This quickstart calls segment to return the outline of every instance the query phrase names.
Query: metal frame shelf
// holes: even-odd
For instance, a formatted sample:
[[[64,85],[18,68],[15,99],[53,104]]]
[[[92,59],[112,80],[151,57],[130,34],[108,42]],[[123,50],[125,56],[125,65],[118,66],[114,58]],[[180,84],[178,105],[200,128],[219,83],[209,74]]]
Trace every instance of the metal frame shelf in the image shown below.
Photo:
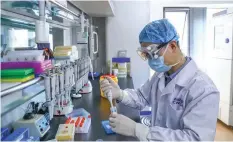
[[[45,89],[43,85],[40,84],[43,84],[43,79],[40,77],[39,77],[25,83],[22,83],[18,85],[8,88],[2,91],[1,92],[1,99],[3,100],[5,98],[10,97],[11,94],[16,92],[22,90],[22,97],[19,99],[12,101],[8,104],[3,106],[1,106],[1,116],[5,115],[6,114],[14,109],[28,101],[37,96],[45,91]]]

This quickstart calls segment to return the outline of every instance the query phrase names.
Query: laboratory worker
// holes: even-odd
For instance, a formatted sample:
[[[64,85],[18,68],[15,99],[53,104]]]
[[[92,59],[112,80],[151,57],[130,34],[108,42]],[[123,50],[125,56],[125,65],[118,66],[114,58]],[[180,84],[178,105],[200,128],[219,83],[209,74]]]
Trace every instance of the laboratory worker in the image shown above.
[[[101,82],[101,87],[106,95],[111,90],[114,99],[115,99],[120,103],[140,110],[147,106],[151,106],[152,110],[151,120],[151,124],[149,127],[142,124],[138,123],[123,115],[115,113],[111,114],[109,120],[113,131],[123,135],[136,137],[142,141],[213,141],[215,136],[219,102],[219,92],[213,82],[206,74],[199,70],[194,60],[190,57],[185,56],[182,53],[179,42],[179,37],[177,32],[173,25],[166,19],[160,19],[152,22],[146,25],[142,30],[139,36],[139,41],[141,46],[137,51],[143,60],[147,60],[150,67],[156,73],[138,89],[129,89],[121,90],[117,84],[109,78]]]

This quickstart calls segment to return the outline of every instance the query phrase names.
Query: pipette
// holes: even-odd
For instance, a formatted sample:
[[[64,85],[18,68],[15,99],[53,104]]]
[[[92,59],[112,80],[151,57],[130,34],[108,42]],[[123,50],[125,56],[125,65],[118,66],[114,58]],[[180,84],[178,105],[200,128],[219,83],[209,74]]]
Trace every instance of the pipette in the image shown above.
[[[112,94],[111,90],[106,94],[108,95],[106,95],[110,103],[110,109],[111,113],[116,112],[117,112],[117,109],[114,105],[113,107],[112,98]]]
[[[93,66],[92,63],[91,58],[89,56],[89,65],[92,78],[93,81],[94,79]]]

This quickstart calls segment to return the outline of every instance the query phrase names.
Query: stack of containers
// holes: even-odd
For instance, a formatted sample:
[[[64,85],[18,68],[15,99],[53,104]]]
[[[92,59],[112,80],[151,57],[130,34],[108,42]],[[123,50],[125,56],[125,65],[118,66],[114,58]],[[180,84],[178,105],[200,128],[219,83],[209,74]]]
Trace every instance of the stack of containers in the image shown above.
[[[66,60],[71,61],[73,62],[79,58],[79,53],[77,47],[73,45],[74,46],[56,46],[54,50],[54,54],[53,54],[56,61],[58,62],[60,60]]]
[[[35,75],[34,77],[34,69],[30,68],[26,69],[9,69],[1,70],[1,82],[24,82],[28,81],[32,79],[34,79]]]
[[[3,62],[1,62],[1,69],[21,69],[30,68],[34,69],[34,73],[36,77],[43,73],[46,69],[48,69],[52,68],[52,64],[51,60],[45,60],[45,54],[43,50],[20,50],[18,51],[10,51],[4,56],[3,57]]]

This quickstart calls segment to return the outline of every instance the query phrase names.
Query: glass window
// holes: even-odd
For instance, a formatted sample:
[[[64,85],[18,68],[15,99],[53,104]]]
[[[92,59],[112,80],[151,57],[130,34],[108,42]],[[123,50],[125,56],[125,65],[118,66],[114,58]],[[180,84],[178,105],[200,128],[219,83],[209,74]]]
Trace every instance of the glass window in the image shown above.
[[[16,49],[14,48],[30,47],[37,48],[36,42],[35,39],[35,31],[33,30],[21,28],[11,27],[12,26],[1,25],[1,52],[5,47],[7,48],[11,48]],[[51,49],[53,49],[53,35],[51,34],[49,34],[49,40]]]
[[[8,46],[14,48],[24,47],[28,47],[29,45],[29,37],[28,30],[24,29],[21,29],[9,28],[8,32],[8,36],[9,40],[8,38],[9,42],[8,40]]]
[[[181,8],[182,9],[176,8],[165,8],[164,13],[164,17],[168,19],[175,27],[180,37],[180,41],[179,39],[181,49],[182,51],[185,55],[189,55],[189,18],[188,20],[189,15],[189,11],[190,10],[186,9],[185,10]]]

